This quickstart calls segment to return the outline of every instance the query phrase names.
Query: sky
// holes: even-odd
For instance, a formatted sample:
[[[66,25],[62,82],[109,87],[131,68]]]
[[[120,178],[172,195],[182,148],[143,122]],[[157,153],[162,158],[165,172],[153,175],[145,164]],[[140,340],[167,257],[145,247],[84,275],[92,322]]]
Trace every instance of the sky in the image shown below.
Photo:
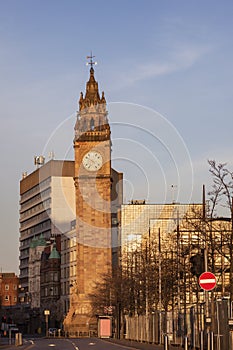
[[[113,142],[112,160],[114,169],[124,172],[124,199],[126,203],[131,199],[146,199],[148,203],[201,201],[202,184],[212,186],[207,159],[214,159],[218,162],[227,162],[229,168],[233,167],[232,155],[233,66],[233,2],[213,0],[175,0],[120,0],[116,1],[42,0],[0,0],[0,119],[1,171],[0,175],[1,197],[1,225],[0,268],[5,272],[13,271],[18,273],[19,239],[19,182],[24,171],[31,173],[34,169],[34,156],[43,154],[47,161],[49,152],[53,151],[56,159],[73,159],[73,131],[80,92],[85,90],[85,84],[89,76],[89,69],[86,65],[86,56],[92,52],[98,64],[95,68],[95,76],[98,81],[100,92],[104,89],[107,102]]]

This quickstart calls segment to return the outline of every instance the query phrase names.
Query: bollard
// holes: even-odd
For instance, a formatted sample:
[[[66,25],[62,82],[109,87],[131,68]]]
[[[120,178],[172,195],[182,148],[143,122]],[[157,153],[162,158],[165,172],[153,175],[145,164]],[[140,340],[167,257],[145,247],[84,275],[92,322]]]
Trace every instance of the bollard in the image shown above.
[[[19,346],[23,345],[22,338],[22,333],[16,333],[15,336],[15,346]]]
[[[200,331],[200,350],[204,350],[204,331]]]
[[[164,335],[164,350],[168,350],[169,349],[168,336],[166,335]]]
[[[208,332],[207,335],[207,350],[214,350],[214,333],[212,332]]]
[[[212,330],[210,333],[210,345],[211,343],[210,349],[213,350],[214,350],[214,333]]]
[[[19,344],[19,333],[16,333],[15,336],[15,346],[18,346]]]
[[[18,344],[19,346],[23,345],[22,337],[22,333],[19,333],[18,336]]]
[[[188,350],[188,338],[186,335],[184,338],[184,350]]]
[[[230,350],[233,350],[233,333],[231,330],[229,336],[230,334]]]
[[[207,350],[211,350],[210,347],[210,332],[207,332]]]
[[[207,350],[214,350],[214,332],[208,332],[207,335]]]

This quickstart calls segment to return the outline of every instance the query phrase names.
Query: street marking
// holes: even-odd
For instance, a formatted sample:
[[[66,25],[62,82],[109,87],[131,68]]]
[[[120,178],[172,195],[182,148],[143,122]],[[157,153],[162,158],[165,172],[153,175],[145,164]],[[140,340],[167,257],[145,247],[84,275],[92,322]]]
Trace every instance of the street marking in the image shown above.
[[[32,348],[34,344],[32,344],[28,346],[24,349],[27,350],[28,350]]]
[[[72,344],[75,350],[79,350],[79,348],[77,347],[75,343],[70,340],[66,339],[66,341]]]

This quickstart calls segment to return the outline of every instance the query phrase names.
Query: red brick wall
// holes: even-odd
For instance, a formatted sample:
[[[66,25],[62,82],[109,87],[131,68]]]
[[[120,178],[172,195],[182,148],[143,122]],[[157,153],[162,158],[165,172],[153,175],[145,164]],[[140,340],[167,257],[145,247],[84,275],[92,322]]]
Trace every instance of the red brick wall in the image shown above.
[[[0,293],[1,301],[0,301],[2,306],[9,306],[16,305],[18,302],[18,292],[19,280],[17,276],[13,273],[0,273]]]

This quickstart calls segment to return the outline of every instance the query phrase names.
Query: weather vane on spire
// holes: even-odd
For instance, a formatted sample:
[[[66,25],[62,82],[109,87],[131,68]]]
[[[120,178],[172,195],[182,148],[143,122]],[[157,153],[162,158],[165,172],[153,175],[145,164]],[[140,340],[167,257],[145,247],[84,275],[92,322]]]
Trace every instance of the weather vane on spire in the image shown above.
[[[94,59],[92,58],[96,57],[92,55],[92,51],[91,50],[91,55],[86,57],[88,60],[91,60],[85,64],[88,66],[89,64],[91,67],[92,69],[94,65],[97,65],[97,62],[92,60]]]

